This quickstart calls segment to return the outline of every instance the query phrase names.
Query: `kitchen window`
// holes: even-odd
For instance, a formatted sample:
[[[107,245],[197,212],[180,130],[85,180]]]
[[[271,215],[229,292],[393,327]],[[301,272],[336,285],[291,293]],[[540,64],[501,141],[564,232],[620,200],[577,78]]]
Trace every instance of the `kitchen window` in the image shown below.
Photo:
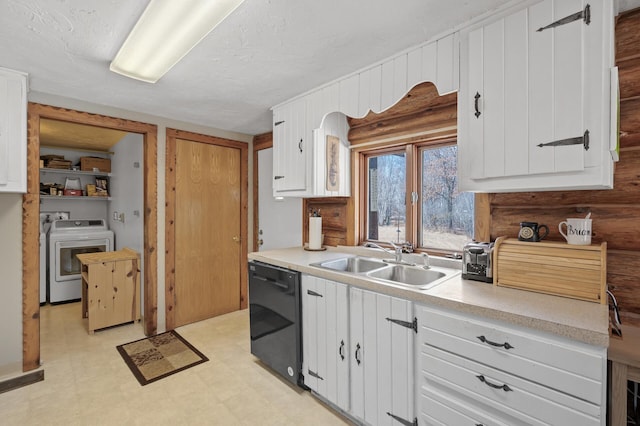
[[[447,252],[459,252],[465,244],[473,239],[474,231],[474,195],[470,193],[460,193],[457,189],[457,147],[454,139],[437,143],[421,143],[409,144],[398,147],[368,151],[362,154],[364,192],[361,240],[383,243],[393,242],[398,243],[410,242],[416,248]]]

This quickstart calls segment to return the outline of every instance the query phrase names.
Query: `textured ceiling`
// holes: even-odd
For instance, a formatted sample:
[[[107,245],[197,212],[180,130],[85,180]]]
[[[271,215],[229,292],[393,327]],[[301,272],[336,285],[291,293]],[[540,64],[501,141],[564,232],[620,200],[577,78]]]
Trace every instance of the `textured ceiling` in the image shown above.
[[[31,91],[42,92],[248,134],[262,133],[271,130],[271,106],[427,40],[476,16],[504,4],[508,0],[247,0],[178,64],[156,84],[140,82],[109,72],[109,63],[146,6],[146,1],[118,0],[0,0],[0,66],[29,72]],[[640,0],[624,0],[619,3],[626,9],[640,5]]]

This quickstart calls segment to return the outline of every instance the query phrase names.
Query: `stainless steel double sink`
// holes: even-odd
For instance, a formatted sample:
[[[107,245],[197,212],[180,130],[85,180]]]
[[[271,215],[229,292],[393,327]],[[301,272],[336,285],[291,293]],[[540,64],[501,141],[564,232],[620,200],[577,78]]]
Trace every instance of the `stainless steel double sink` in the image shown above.
[[[309,264],[311,266],[336,271],[358,275],[362,275],[375,280],[416,289],[425,290],[433,287],[461,273],[461,270],[437,267],[433,267],[426,269],[420,266],[387,263],[384,260],[359,256],[351,256]]]

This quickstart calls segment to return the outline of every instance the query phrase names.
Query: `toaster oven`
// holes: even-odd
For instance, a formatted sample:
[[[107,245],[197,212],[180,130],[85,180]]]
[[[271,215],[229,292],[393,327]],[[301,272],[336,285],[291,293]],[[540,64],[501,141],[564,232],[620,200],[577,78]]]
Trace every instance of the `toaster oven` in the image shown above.
[[[492,262],[492,255],[494,243],[484,242],[472,242],[467,244],[466,244],[463,250],[463,261],[462,278],[465,279],[480,281],[489,283],[493,283]]]

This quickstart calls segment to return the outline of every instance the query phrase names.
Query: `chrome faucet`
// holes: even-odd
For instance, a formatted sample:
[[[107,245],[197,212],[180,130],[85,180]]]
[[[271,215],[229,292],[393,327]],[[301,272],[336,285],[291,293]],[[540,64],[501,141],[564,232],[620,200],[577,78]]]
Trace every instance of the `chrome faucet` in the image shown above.
[[[402,257],[404,245],[398,245],[391,242],[388,243],[395,249],[392,251],[375,243],[369,242],[364,244],[364,247],[371,247],[380,249],[394,256],[394,260],[384,259],[385,263],[399,264],[411,266],[415,266],[415,264],[404,261]]]

